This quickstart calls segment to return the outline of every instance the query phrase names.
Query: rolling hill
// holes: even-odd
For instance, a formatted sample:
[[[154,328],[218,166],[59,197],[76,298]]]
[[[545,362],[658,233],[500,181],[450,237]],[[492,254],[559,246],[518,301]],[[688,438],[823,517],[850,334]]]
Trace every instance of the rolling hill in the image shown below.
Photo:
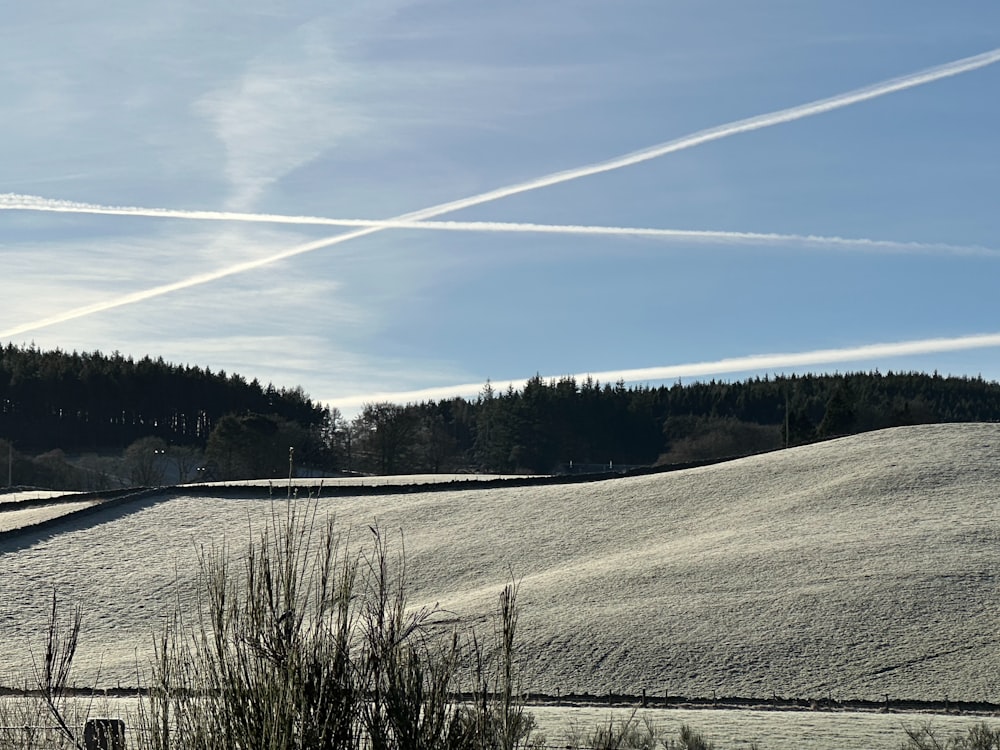
[[[320,513],[333,513],[352,545],[367,545],[373,520],[404,546],[412,605],[438,604],[451,616],[486,630],[498,589],[513,575],[521,581],[521,637],[528,690],[550,692],[614,692],[686,695],[790,696],[877,699],[884,695],[929,700],[1000,700],[997,575],[1000,570],[1000,424],[960,424],[895,428],[684,471],[576,484],[319,497]],[[152,635],[171,606],[192,607],[200,551],[222,544],[240,552],[251,533],[284,505],[248,496],[201,497],[166,493],[0,542],[0,678],[29,671],[41,652],[52,588],[63,601],[83,604],[85,618],[76,680],[134,684],[151,652]]]

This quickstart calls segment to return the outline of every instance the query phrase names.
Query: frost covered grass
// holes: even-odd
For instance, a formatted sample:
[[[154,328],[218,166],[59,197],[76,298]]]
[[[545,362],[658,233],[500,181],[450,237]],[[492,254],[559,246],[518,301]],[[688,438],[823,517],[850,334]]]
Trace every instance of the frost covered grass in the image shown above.
[[[313,506],[289,502],[247,547],[240,563],[226,546],[201,556],[197,614],[190,622],[180,611],[158,634],[146,697],[139,700],[137,742],[140,750],[288,750],[293,749],[364,750],[529,750],[543,745],[543,737],[533,741],[534,724],[521,699],[515,644],[517,623],[517,583],[511,581],[501,590],[497,616],[490,637],[454,628],[447,634],[430,632],[438,609],[406,607],[405,561],[391,555],[390,544],[375,525],[371,527],[370,545],[358,553],[344,552],[332,518],[318,523]],[[36,696],[0,703],[0,749],[92,747],[69,712],[68,686],[81,628],[80,609],[76,608],[65,626],[53,595],[44,654],[35,670]],[[112,739],[106,749],[125,747]]]
[[[1000,750],[1000,728],[994,728],[982,721],[967,729],[965,733],[955,732],[947,734],[930,724],[925,724],[914,727],[904,727],[905,737],[900,750]]]
[[[71,512],[94,505],[98,501],[90,500],[84,501],[68,501],[26,508],[8,507],[0,507],[0,532],[22,528],[29,525],[56,518]]]
[[[995,501],[1000,479],[1000,425],[936,425],[888,430],[682,472],[577,484],[318,498],[319,512],[334,514],[349,547],[360,543],[373,520],[386,530],[402,530],[408,564],[410,603],[416,608],[438,605],[463,625],[485,625],[511,569],[522,582],[521,646],[530,664],[524,686],[533,691],[688,695],[784,696],[880,700],[884,695],[931,700],[1000,700],[1000,651],[995,647],[996,550],[1000,535],[1000,510]],[[84,632],[77,657],[81,684],[99,671],[106,685],[149,679],[136,673],[136,656],[149,654],[153,635],[177,606],[189,619],[196,611],[199,550],[224,543],[241,550],[273,512],[271,501],[248,498],[163,496],[0,545],[0,662],[9,670],[29,670],[28,646],[45,627],[47,593],[53,588],[83,604]]]
[[[0,507],[9,503],[15,503],[34,500],[59,498],[77,493],[70,493],[60,490],[29,490],[17,489],[13,491],[0,490]]]

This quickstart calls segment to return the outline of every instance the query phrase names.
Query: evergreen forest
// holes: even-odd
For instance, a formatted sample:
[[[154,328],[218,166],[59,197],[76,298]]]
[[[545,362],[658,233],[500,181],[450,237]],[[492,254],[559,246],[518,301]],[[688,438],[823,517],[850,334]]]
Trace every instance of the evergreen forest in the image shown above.
[[[880,428],[926,423],[1000,421],[1000,384],[982,379],[910,372],[823,374],[755,378],[739,382],[708,381],[654,387],[534,377],[521,389],[496,390],[487,382],[475,399],[458,398],[414,404],[370,403],[351,419],[310,399],[301,388],[277,388],[233,373],[171,364],[158,359],[8,346],[0,350],[0,466],[7,465],[3,484],[74,489],[145,486],[207,479],[276,478],[290,474],[352,472],[384,474],[458,472],[584,473],[660,465],[681,465],[757,453]]]

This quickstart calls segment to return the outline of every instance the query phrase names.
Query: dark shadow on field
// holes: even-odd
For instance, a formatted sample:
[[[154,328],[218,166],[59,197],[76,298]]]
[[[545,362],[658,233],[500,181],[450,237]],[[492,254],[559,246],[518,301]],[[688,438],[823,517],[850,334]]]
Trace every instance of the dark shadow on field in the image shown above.
[[[625,469],[539,475],[498,476],[487,478],[460,478],[448,481],[392,483],[392,475],[357,475],[358,484],[324,484],[320,481],[312,485],[294,485],[292,497],[299,499],[313,494],[324,497],[347,496],[397,495],[465,490],[583,484],[641,476],[674,472],[737,460],[747,456],[731,456],[655,466],[632,467]],[[272,484],[262,484],[241,482],[179,485],[169,489],[178,495],[216,497],[236,497],[282,499],[286,498],[287,486],[282,479],[275,479]],[[365,479],[373,480],[372,484],[364,484]]]
[[[82,493],[71,492],[64,494],[13,501],[0,499],[0,513],[71,503],[96,499],[109,499],[114,496],[114,491],[103,493],[98,492]],[[0,493],[0,498],[4,497]],[[131,492],[135,490],[127,490]]]
[[[886,695],[884,700],[873,700],[857,698],[835,700],[831,697],[809,698],[784,697],[773,694],[770,698],[759,696],[742,697],[736,696],[690,697],[661,694],[657,696],[645,692],[640,694],[614,693],[595,695],[588,693],[569,693],[555,696],[545,693],[525,692],[524,697],[527,705],[576,707],[643,708],[729,710],[813,711],[875,713],[934,713],[976,716],[995,716],[1000,710],[1000,704],[985,701],[939,700],[896,698]],[[461,699],[473,699],[471,695],[462,695]]]
[[[152,489],[140,488],[100,493],[84,493],[61,498],[62,502],[76,502],[89,499],[98,500],[97,504],[53,518],[7,531],[0,531],[0,555],[19,551],[69,532],[84,530],[117,520],[176,497],[170,487]]]
[[[87,529],[125,517],[131,514],[179,496],[240,497],[251,499],[280,499],[286,496],[287,489],[279,479],[272,484],[254,485],[241,483],[204,485],[198,484],[79,493],[0,504],[0,510],[14,510],[88,500],[100,500],[98,504],[71,512],[58,517],[6,531],[0,531],[0,555],[21,550],[64,533]],[[320,496],[366,496],[440,492],[460,490],[579,484],[621,479],[627,477],[665,473],[725,462],[733,458],[702,460],[664,466],[631,468],[626,470],[573,474],[540,475],[408,484],[336,485],[320,485],[292,495],[296,498],[308,497],[313,492]]]

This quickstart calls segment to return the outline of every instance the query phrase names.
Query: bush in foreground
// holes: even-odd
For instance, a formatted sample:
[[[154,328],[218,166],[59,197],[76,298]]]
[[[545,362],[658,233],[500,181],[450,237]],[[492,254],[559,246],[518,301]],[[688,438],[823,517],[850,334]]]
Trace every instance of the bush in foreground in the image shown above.
[[[906,740],[901,744],[901,750],[1000,750],[1000,728],[994,729],[985,723],[981,722],[969,728],[964,736],[958,732],[949,736],[944,736],[930,724],[925,724],[915,727],[905,727]]]
[[[196,621],[186,623],[179,611],[157,639],[147,698],[141,699],[134,743],[144,750],[521,750],[544,744],[521,700],[516,657],[517,583],[511,582],[501,590],[492,639],[482,640],[473,632],[445,631],[436,622],[437,609],[412,610],[407,606],[405,568],[401,555],[394,557],[380,529],[372,526],[369,551],[350,554],[331,520],[318,520],[314,505],[288,502],[238,559],[224,549],[203,555]],[[40,697],[0,700],[0,749],[83,748],[73,704],[65,692],[81,626],[78,608],[68,626],[61,624],[54,598],[44,664],[36,673]]]
[[[648,714],[639,719],[635,710],[626,718],[621,718],[616,721],[613,716],[603,723],[588,731],[581,731],[578,727],[572,730],[567,739],[566,750],[661,750],[714,750],[715,746],[706,739],[704,735],[685,723],[680,727],[676,740],[669,738],[661,727],[654,722]],[[757,745],[751,744],[747,750],[757,750]]]
[[[403,558],[391,562],[388,544],[379,529],[373,526],[370,552],[346,554],[332,521],[318,524],[314,510],[298,513],[290,502],[284,517],[275,519],[250,546],[239,569],[225,551],[205,556],[202,567],[204,600],[199,621],[189,628],[179,618],[158,643],[150,696],[142,711],[142,736],[149,750],[269,750],[370,748],[374,750],[516,750],[532,746],[534,725],[519,699],[514,653],[517,585],[511,582],[502,590],[494,642],[484,647],[473,633],[441,633],[434,626],[435,609],[408,610]],[[453,700],[465,678],[475,699],[465,703]]]

